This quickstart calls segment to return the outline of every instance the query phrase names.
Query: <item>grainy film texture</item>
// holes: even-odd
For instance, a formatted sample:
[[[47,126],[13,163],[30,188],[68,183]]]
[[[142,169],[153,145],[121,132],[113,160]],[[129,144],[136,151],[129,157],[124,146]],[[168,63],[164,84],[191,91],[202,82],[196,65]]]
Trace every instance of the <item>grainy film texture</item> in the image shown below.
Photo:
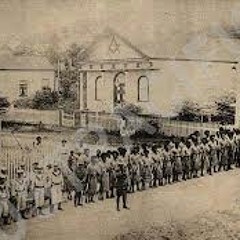
[[[0,240],[7,240],[158,240],[236,240],[240,239],[240,185],[240,22],[240,4],[237,0],[52,0],[0,0]]]

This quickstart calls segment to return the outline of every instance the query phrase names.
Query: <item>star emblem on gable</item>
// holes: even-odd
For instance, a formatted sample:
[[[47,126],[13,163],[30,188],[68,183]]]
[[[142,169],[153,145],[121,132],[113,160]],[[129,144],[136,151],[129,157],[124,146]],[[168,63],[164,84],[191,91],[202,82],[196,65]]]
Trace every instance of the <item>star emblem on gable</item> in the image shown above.
[[[120,49],[119,51],[120,45],[116,40],[115,36],[113,36],[113,37],[110,44],[109,49],[112,53],[116,53],[116,52],[120,53]]]

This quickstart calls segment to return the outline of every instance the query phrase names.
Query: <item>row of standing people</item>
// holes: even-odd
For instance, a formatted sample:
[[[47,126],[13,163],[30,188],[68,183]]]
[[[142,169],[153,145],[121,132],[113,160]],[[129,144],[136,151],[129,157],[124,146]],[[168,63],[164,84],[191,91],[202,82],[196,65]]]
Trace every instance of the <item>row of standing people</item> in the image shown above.
[[[45,167],[34,162],[33,167],[31,172],[25,171],[25,166],[23,163],[16,171],[16,179],[8,179],[7,169],[4,167],[1,168],[0,175],[0,217],[1,223],[8,224],[13,221],[17,221],[21,218],[28,218],[33,217],[39,215],[44,215],[43,209],[47,206],[49,206],[49,213],[53,213],[55,209],[62,210],[63,194],[63,186],[64,184],[62,171],[58,165],[59,164],[49,165],[49,164]]]
[[[41,165],[36,162],[34,163],[32,172],[26,172],[24,164],[17,171],[17,178],[13,180],[9,181],[6,169],[2,168],[0,174],[0,215],[5,222],[10,219],[17,220],[18,216],[26,218],[40,214],[43,214],[43,208],[48,205],[51,214],[55,207],[62,211],[63,194],[66,193],[69,199],[74,199],[74,204],[76,207],[85,203],[92,203],[98,199],[102,200],[116,197],[117,209],[120,210],[120,199],[122,196],[123,208],[128,209],[127,202],[127,194],[135,192],[137,190],[141,191],[150,188],[203,176],[207,174],[211,175],[215,172],[232,169],[233,165],[240,166],[240,134],[239,130],[232,131],[221,129],[215,135],[211,135],[207,130],[205,136],[201,138],[199,133],[197,132],[184,139],[180,139],[169,141],[159,144],[136,144],[128,148],[123,146],[113,150],[97,151],[91,155],[89,149],[77,152],[71,151],[68,157],[65,152],[63,157],[54,164]]]
[[[71,191],[75,192],[74,202],[75,206],[81,205],[85,202],[94,202],[97,198],[101,200],[114,197],[119,189],[125,189],[129,194],[138,190],[144,190],[150,187],[154,187],[199,177],[207,174],[211,175],[216,172],[223,170],[231,170],[234,163],[238,168],[240,165],[240,136],[239,131],[228,131],[221,129],[216,135],[210,135],[207,131],[202,139],[197,131],[187,138],[174,141],[169,141],[163,144],[151,144],[135,145],[128,149],[121,147],[112,151],[108,150],[104,151],[97,150],[96,154],[89,156],[89,154],[71,152],[68,161],[68,165],[76,181],[69,181],[69,177],[65,176],[67,189],[71,197]],[[122,168],[126,179],[119,185],[122,177],[119,172]],[[123,200],[126,208],[126,195]]]

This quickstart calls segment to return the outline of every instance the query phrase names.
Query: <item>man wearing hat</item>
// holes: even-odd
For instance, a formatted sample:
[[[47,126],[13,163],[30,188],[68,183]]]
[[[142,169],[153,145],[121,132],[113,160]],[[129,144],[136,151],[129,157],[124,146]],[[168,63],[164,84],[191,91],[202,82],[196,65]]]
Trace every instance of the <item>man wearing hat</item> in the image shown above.
[[[71,150],[68,158],[68,166],[71,171],[75,171],[75,170],[77,166],[78,156],[76,155],[75,154],[73,150]]]
[[[36,210],[36,214],[44,215],[43,214],[42,209],[44,205],[44,201],[45,183],[45,177],[43,171],[43,166],[42,166],[38,164],[35,168],[35,172],[33,180],[34,198],[35,206]]]
[[[84,160],[85,161],[89,163],[91,162],[90,149],[89,148],[85,148],[83,152],[83,156]]]
[[[164,145],[163,154],[163,173],[165,180],[165,184],[171,184],[172,170],[172,166],[168,144],[166,144]]]
[[[26,165],[23,161],[20,165],[20,168],[23,172],[23,176],[26,182],[29,184],[30,179],[29,178],[29,173],[27,173]]]
[[[90,202],[94,202],[94,197],[97,192],[98,180],[98,173],[97,162],[98,158],[96,156],[92,156],[91,159],[91,163],[88,165],[87,170],[87,189],[88,187],[87,193],[88,197],[87,201]]]
[[[58,146],[57,153],[58,157],[57,158],[59,167],[61,168],[64,173],[65,171],[65,169],[68,168],[68,162],[69,150],[69,146],[67,144],[67,140],[63,139],[61,142],[61,144],[59,148]]]
[[[44,155],[43,149],[42,138],[41,136],[37,136],[36,139],[36,140],[33,144],[33,148],[35,157],[37,161],[38,162],[39,162],[43,161]]]
[[[122,160],[122,159],[118,161],[118,169],[116,173],[116,191],[117,197],[116,201],[117,207],[117,211],[120,211],[120,198],[122,197],[123,204],[123,208],[125,209],[129,209],[127,206],[127,200],[128,182],[128,178],[125,167],[124,168],[124,164]]]
[[[1,173],[4,177],[5,175],[6,180],[6,184],[7,184],[8,176],[8,172],[7,167],[3,166],[2,166],[0,170],[0,175]]]
[[[28,178],[29,182],[29,185],[30,191],[33,191],[34,186],[34,182],[35,176],[37,169],[39,163],[37,162],[33,162],[29,173],[29,180]]]
[[[7,185],[7,179],[5,174],[0,173],[0,218],[3,219],[4,224],[7,224],[9,221],[9,207],[8,202],[10,195],[9,196],[9,191]]]
[[[26,210],[27,194],[28,187],[27,185],[26,178],[24,176],[24,171],[22,169],[18,169],[17,172],[17,178],[15,180],[15,187],[17,203],[17,209],[19,213],[20,213],[23,218]]]
[[[75,174],[73,184],[75,194],[74,197],[74,205],[75,207],[84,205],[83,204],[82,198],[83,196],[83,192],[85,188],[87,177],[87,172],[85,166],[84,168],[84,163],[83,161],[79,161],[78,166],[75,171]]]
[[[51,195],[52,179],[52,173],[53,169],[52,164],[48,163],[50,164],[47,164],[45,174],[44,172],[45,178],[45,195],[44,193],[45,197],[44,196],[45,200],[49,201],[50,206],[51,204]]]
[[[58,210],[63,210],[61,205],[63,198],[62,194],[63,186],[63,177],[62,172],[57,163],[55,163],[54,166],[54,168],[51,175],[52,188],[51,189],[51,209],[49,210],[53,211],[55,206],[57,205],[58,206]]]
[[[216,169],[218,161],[217,156],[217,145],[215,140],[215,136],[213,135],[211,135],[210,138],[210,140],[208,144],[209,148],[209,159],[210,165],[209,170],[209,174],[212,175],[212,171],[213,169],[215,173],[217,171]]]

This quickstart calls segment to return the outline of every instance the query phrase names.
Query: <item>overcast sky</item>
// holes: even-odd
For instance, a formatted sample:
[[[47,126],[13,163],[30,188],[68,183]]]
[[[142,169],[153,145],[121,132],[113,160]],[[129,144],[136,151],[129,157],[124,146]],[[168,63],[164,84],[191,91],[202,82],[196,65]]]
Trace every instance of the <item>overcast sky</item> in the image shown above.
[[[22,42],[38,44],[53,44],[60,47],[65,47],[74,42],[85,45],[91,41],[97,34],[102,32],[106,27],[110,27],[127,38],[144,52],[153,57],[173,57],[198,58],[212,60],[238,60],[240,55],[240,44],[238,39],[240,35],[240,4],[239,0],[0,0],[0,46],[6,44],[12,47],[16,46]],[[201,92],[204,87],[209,88],[207,82],[203,82],[201,75],[197,71],[193,71],[196,77],[193,85],[194,91],[188,91],[190,95],[200,96]],[[229,79],[226,77],[221,79],[225,72],[222,68],[218,72],[220,81],[215,84],[221,89],[229,87]],[[198,95],[194,94],[198,91]]]
[[[17,45],[19,41],[25,40],[43,43],[50,43],[64,45],[73,42],[85,43],[85,41],[90,41],[94,35],[100,32],[107,26],[111,27],[128,38],[134,43],[146,51],[151,55],[160,55],[164,56],[177,55],[185,46],[190,41],[197,35],[214,34],[222,34],[220,26],[226,29],[232,29],[236,31],[240,25],[240,15],[238,14],[240,9],[240,4],[238,0],[0,0],[0,43],[6,42],[12,45]],[[220,54],[219,58],[224,58],[229,56]],[[215,58],[219,56],[211,56]]]

